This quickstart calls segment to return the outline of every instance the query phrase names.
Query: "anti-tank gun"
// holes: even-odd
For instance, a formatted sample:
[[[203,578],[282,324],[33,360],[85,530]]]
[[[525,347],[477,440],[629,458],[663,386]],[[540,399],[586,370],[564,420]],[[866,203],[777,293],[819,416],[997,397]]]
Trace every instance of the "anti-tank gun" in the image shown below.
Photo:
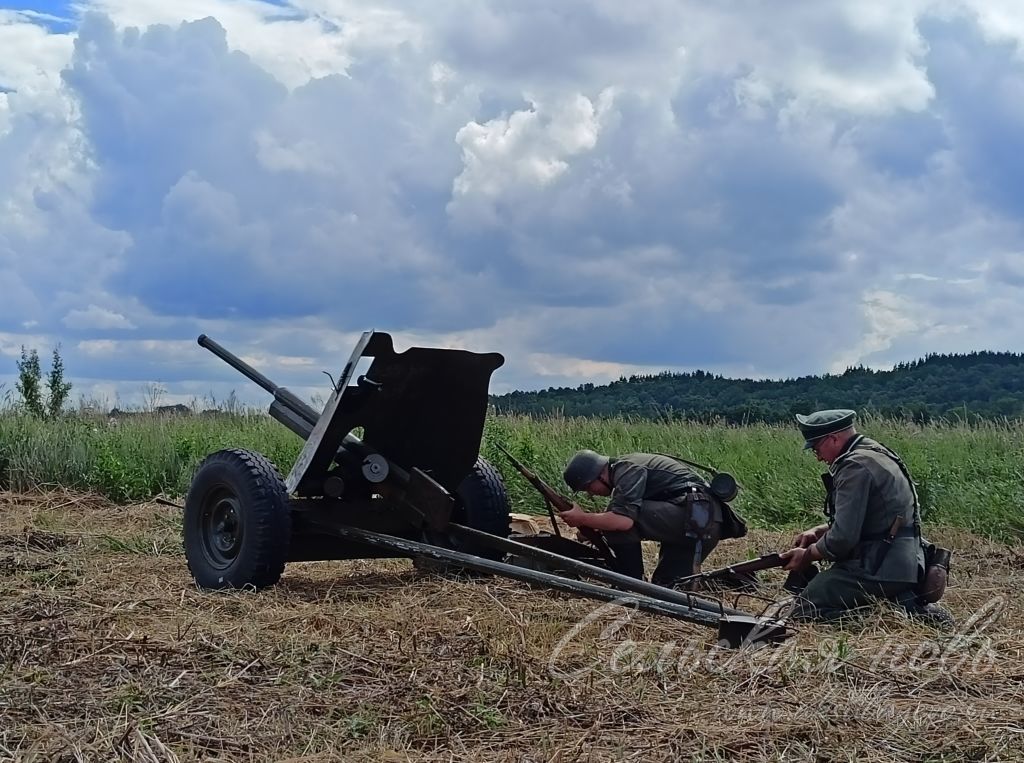
[[[261,453],[236,449],[211,454],[199,467],[186,500],[185,542],[190,568],[200,586],[215,588],[271,585],[277,581],[286,562],[387,556],[391,554],[337,537],[332,528],[343,523],[414,540],[443,532],[453,518],[487,533],[508,534],[508,499],[499,472],[477,455],[485,417],[490,374],[503,363],[502,355],[417,347],[398,354],[388,333],[368,332],[362,335],[321,413],[203,334],[197,342],[274,396],[268,414],[307,442],[285,479]],[[363,438],[352,434],[359,427]]]
[[[735,642],[737,619],[746,615],[723,604],[628,577],[577,558],[509,538],[509,501],[499,472],[479,455],[490,376],[505,361],[500,354],[416,347],[397,353],[387,333],[364,332],[320,412],[204,335],[198,342],[274,396],[268,413],[306,442],[286,478],[261,452],[232,448],[211,454],[198,467],[185,501],[184,538],[187,563],[197,583],[204,588],[262,588],[277,583],[287,562],[382,557],[425,559],[507,577],[603,601],[625,601],[639,609],[721,628],[729,623],[728,639]],[[777,640],[786,634],[781,623],[751,618],[740,630],[760,640]]]

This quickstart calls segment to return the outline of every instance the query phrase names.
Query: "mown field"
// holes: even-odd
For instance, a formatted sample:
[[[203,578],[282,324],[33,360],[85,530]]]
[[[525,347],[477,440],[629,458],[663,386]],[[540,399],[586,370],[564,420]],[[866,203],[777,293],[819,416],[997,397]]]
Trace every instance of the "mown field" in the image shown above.
[[[0,495],[0,761],[654,761],[699,760],[995,761],[1024,759],[1024,549],[1011,524],[1021,518],[1021,428],[912,427],[873,421],[862,428],[903,452],[922,485],[930,536],[954,549],[954,574],[945,602],[961,622],[955,633],[938,632],[885,607],[843,627],[806,625],[782,646],[735,652],[718,648],[712,629],[580,600],[497,578],[454,579],[416,571],[407,560],[290,564],[280,584],[265,592],[199,592],[189,578],[180,544],[180,511],[148,500],[157,493],[178,497],[199,457],[222,446],[260,449],[287,470],[300,442],[277,424],[255,415],[212,420],[67,421],[50,424],[0,416],[5,485]],[[604,421],[489,419],[483,453],[504,471],[516,510],[538,509],[538,502],[493,450],[499,440],[555,482],[564,459],[580,445],[610,451],[659,450],[709,462],[735,473],[745,487],[737,505],[757,528],[745,539],[723,542],[711,559],[724,564],[783,547],[793,526],[818,520],[820,467],[789,428],[731,428]],[[755,612],[782,596],[780,572],[771,572],[760,597],[730,601]]]
[[[177,510],[150,502],[124,505],[58,490],[44,494],[0,493],[0,761],[303,761],[763,761],[1006,761],[1024,758],[1024,552],[959,531],[935,531],[936,538],[956,549],[956,573],[946,601],[963,623],[957,633],[938,633],[883,607],[859,626],[804,626],[782,646],[737,652],[718,649],[713,631],[698,626],[609,607],[494,578],[459,580],[419,573],[402,560],[292,564],[277,587],[260,593],[199,592],[191,583],[180,547]],[[714,558],[732,562],[783,544],[789,533],[754,532],[744,540],[724,542]],[[780,575],[771,574],[763,594],[778,598]],[[764,602],[744,599],[739,605],[759,610]]]

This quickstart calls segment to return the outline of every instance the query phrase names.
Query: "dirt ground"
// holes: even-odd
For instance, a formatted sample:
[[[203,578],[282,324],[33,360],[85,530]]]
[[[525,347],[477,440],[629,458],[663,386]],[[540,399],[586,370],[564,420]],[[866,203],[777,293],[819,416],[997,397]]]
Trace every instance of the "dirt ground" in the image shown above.
[[[824,760],[891,761],[1011,760],[1024,758],[1024,547],[1010,548],[952,531],[930,534],[954,549],[954,575],[945,602],[961,622],[955,633],[940,633],[884,607],[860,623],[842,627],[804,626],[784,645],[732,652],[716,646],[714,630],[539,590],[497,578],[456,580],[418,572],[405,560],[290,564],[280,585],[261,593],[204,593],[192,586],[180,547],[178,510],[160,504],[116,506],[98,498],[57,492],[31,496],[0,493],[0,761],[514,761]],[[723,564],[782,547],[789,534],[756,533],[721,545],[709,562]],[[764,595],[779,598],[781,574],[770,573]],[[759,611],[766,603],[747,598],[739,606]]]

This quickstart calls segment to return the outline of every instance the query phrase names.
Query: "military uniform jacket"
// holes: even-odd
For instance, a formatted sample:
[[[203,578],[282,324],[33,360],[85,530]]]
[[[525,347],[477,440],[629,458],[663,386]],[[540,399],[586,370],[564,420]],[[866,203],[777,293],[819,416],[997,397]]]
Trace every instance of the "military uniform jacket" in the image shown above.
[[[880,582],[917,582],[924,568],[924,557],[920,536],[920,525],[915,488],[893,453],[878,443],[861,435],[853,437],[823,477],[827,490],[826,507],[830,527],[815,545],[824,558],[866,580]],[[885,552],[886,539],[897,516],[904,519],[903,529]]]
[[[660,454],[634,453],[610,459],[609,464],[612,492],[607,510],[631,518],[640,537],[651,540],[674,542],[680,541],[692,530],[690,506],[685,497],[696,488],[704,498],[704,506],[711,515],[708,519],[722,521],[721,508],[709,494],[706,482],[698,475],[676,460]]]

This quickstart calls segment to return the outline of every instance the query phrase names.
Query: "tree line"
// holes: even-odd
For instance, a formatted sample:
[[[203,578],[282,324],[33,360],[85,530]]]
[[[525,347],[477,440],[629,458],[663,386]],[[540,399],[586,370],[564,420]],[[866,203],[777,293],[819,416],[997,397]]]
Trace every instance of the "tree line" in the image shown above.
[[[657,419],[724,420],[731,423],[757,422],[774,423],[790,421],[795,414],[828,408],[855,408],[862,412],[925,423],[938,418],[987,419],[1024,417],[1024,353],[980,351],[961,354],[930,354],[921,359],[897,364],[892,370],[879,371],[856,365],[841,373],[776,380],[733,379],[703,371],[628,376],[606,385],[586,384],[535,391],[517,391],[490,398],[496,411],[540,416],[558,413],[568,416],[628,416]]]

